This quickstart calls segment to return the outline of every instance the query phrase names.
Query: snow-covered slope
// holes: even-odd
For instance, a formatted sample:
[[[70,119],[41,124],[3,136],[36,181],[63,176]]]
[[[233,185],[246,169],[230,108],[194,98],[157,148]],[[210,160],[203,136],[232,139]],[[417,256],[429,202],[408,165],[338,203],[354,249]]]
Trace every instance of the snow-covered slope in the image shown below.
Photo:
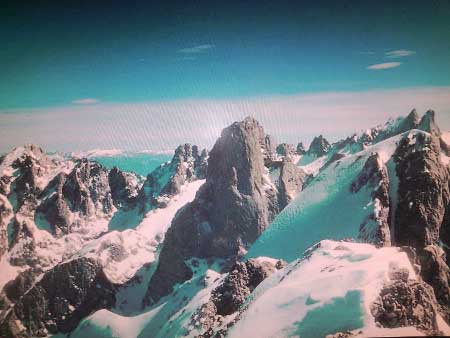
[[[295,152],[292,145],[282,144],[277,155],[256,120],[250,118],[232,125],[243,127],[228,136],[234,140],[242,133],[243,155],[232,157],[238,152],[235,143],[224,143],[210,155],[187,143],[178,147],[172,160],[161,165],[145,177],[100,165],[95,161],[45,154],[38,146],[19,147],[0,159],[0,336],[104,337],[130,338],[159,337],[325,337],[408,336],[450,333],[449,269],[448,264],[450,189],[450,133],[441,133],[434,122],[434,111],[428,111],[422,119],[413,111],[408,115],[331,144],[322,136],[317,137],[308,151]],[[251,187],[268,198],[252,200],[242,184],[248,177]],[[245,226],[266,217],[256,236],[246,238],[250,230]],[[253,156],[246,154],[251,143]],[[258,125],[255,135],[247,133]],[[242,166],[247,160],[248,174]]]
[[[378,327],[371,312],[371,307],[384,285],[392,281],[393,277],[392,269],[405,273],[413,280],[417,279],[406,254],[397,248],[386,248],[377,249],[371,245],[324,240],[319,243],[305,259],[296,260],[283,270],[263,281],[252,294],[239,320],[229,332],[228,337],[300,337],[304,338],[323,337],[328,334],[355,330],[360,337],[401,335],[405,336],[422,335],[416,328],[408,327],[392,330]]]
[[[296,259],[306,248],[323,239],[331,239],[358,238],[361,224],[367,217],[375,212],[377,207],[372,198],[373,188],[366,186],[355,193],[351,191],[351,186],[361,172],[367,160],[372,154],[377,153],[383,165],[388,165],[400,139],[407,135],[412,138],[423,132],[415,130],[383,141],[354,154],[350,154],[332,163],[321,170],[307,185],[304,189],[275,219],[270,226],[251,247],[247,255],[249,257],[267,256],[284,259],[290,261]],[[395,177],[389,177],[391,183],[395,183]],[[395,172],[390,171],[391,176],[395,176]]]
[[[436,299],[408,299],[402,304],[406,309],[398,308],[392,315],[401,318],[403,311],[408,311],[409,325],[390,328],[383,327],[376,318],[376,305],[380,300],[380,293],[396,283],[412,289],[423,284],[417,276],[406,253],[395,247],[376,248],[372,245],[349,242],[323,240],[305,252],[304,256],[264,280],[251,294],[239,311],[224,317],[219,327],[215,327],[207,334],[197,329],[210,320],[205,314],[209,309],[204,307],[211,298],[211,294],[226,278],[227,274],[219,274],[204,261],[199,260],[192,279],[178,286],[172,294],[150,309],[134,316],[124,316],[105,310],[98,311],[84,320],[69,337],[118,337],[122,338],[153,337],[190,337],[209,336],[219,332],[227,337],[302,337],[307,338],[324,337],[328,334],[350,331],[356,337],[379,336],[421,336],[432,331],[450,334],[450,330],[433,306]],[[429,326],[416,327],[420,310],[428,308]],[[275,262],[269,258],[260,258],[257,260]]]
[[[131,316],[120,315],[111,311],[105,310],[101,310],[96,312],[81,322],[77,329],[70,336],[70,338],[99,337],[135,338],[140,337],[178,337],[185,336],[190,329],[191,319],[195,312],[199,310],[202,305],[208,301],[212,290],[217,286],[224,277],[214,270],[220,268],[215,264],[209,265],[203,260],[198,260],[199,265],[195,269],[193,278],[189,281],[177,286],[176,290],[168,297],[149,310],[144,311],[137,315]],[[62,335],[59,337],[66,337]]]

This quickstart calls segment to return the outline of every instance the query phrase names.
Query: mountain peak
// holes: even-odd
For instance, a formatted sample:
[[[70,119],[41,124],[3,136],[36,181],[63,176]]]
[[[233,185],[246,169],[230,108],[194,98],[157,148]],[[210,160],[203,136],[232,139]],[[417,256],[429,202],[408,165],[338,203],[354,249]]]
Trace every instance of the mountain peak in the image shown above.
[[[419,125],[419,129],[426,131],[436,136],[440,136],[441,134],[440,130],[438,126],[435,121],[435,111],[433,110],[428,110],[424,115],[421,120]]]
[[[177,213],[166,236],[157,269],[150,282],[145,302],[152,303],[171,292],[172,288],[176,283],[183,282],[193,276],[190,268],[185,264],[185,260],[195,257],[217,257],[228,258],[237,255],[248,247],[263,231],[274,217],[272,207],[276,202],[276,191],[269,191],[265,179],[265,170],[262,149],[265,138],[264,130],[257,120],[249,117],[239,122],[235,122],[224,129],[210,152],[206,182],[198,192],[193,202],[186,205]]]
[[[316,155],[314,156],[320,157],[326,154],[330,148],[331,146],[327,139],[321,134],[321,135],[315,137],[311,143],[307,153],[310,155]]]

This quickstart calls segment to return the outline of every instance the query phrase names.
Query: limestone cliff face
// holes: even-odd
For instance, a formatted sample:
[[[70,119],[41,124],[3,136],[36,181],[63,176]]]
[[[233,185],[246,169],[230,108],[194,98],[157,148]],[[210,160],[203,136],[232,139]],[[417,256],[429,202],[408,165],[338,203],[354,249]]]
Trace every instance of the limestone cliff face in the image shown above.
[[[372,214],[368,215],[360,225],[359,234],[359,238],[365,242],[373,243],[378,246],[391,246],[390,219],[390,211],[389,182],[386,166],[382,162],[378,153],[373,153],[366,161],[362,170],[350,187],[351,193],[356,193],[365,186],[372,190],[371,196],[373,203],[377,206]]]
[[[243,121],[234,123],[223,131],[210,153],[206,182],[199,191],[194,201],[181,209],[174,218],[166,236],[160,256],[158,267],[149,285],[145,303],[153,303],[170,292],[174,284],[188,279],[192,275],[189,269],[183,261],[190,257],[228,257],[238,255],[252,243],[264,230],[273,218],[277,210],[274,206],[276,202],[276,192],[270,183],[264,163],[261,149],[265,143],[264,130],[254,118],[247,118]]]
[[[205,178],[208,164],[208,151],[204,149],[200,151],[198,146],[187,143],[181,145],[176,148],[174,155],[171,161],[160,166],[148,175],[143,187],[139,193],[138,200],[143,213],[144,212],[154,207],[166,207],[167,199],[179,193],[182,186],[187,183],[191,182],[195,180]]]
[[[108,180],[114,205],[118,208],[124,206],[128,206],[132,205],[136,202],[139,191],[138,192],[137,179],[138,181],[136,174],[124,172],[120,170],[116,167],[113,167],[109,172],[108,176]]]
[[[13,217],[13,210],[11,205],[6,197],[0,194],[0,259],[7,250],[9,246],[8,239],[8,235],[7,228],[9,224]]]
[[[321,135],[319,136],[314,138],[310,145],[308,150],[307,153],[309,155],[313,155],[319,157],[324,155],[327,154],[327,153],[331,146],[327,139]]]
[[[445,212],[450,200],[449,179],[449,169],[441,162],[439,141],[434,135],[418,134],[415,139],[411,140],[407,137],[402,139],[394,156],[396,163],[396,171],[399,179],[398,194],[398,203],[395,216],[394,242],[398,245],[406,245],[419,248],[438,243],[440,229],[444,219]]]
[[[421,275],[425,282],[432,286],[438,302],[440,312],[446,320],[450,321],[450,304],[449,293],[450,271],[446,262],[445,252],[439,247],[443,242],[444,247],[448,247],[449,233],[448,213],[450,202],[450,168],[442,162],[441,157],[442,150],[440,146],[441,142],[438,137],[440,132],[434,121],[434,112],[430,111],[422,119],[419,127],[426,129],[428,133],[417,134],[415,140],[405,136],[401,141],[394,156],[399,183],[398,188],[398,199],[394,222],[393,235],[394,244],[399,246],[403,245],[415,248],[421,268]]]
[[[294,145],[286,143],[280,143],[276,148],[277,155],[278,154],[282,156],[291,156],[295,154],[296,152]]]
[[[71,232],[73,227],[79,227],[89,218],[102,216],[104,215],[108,217],[112,215],[114,207],[108,176],[108,171],[103,167],[95,162],[92,162],[86,159],[82,159],[76,164],[74,168],[69,174],[61,173],[57,176],[47,189],[51,192],[56,190],[56,194],[48,193],[49,197],[41,204],[37,210],[40,213],[44,214],[48,222],[53,226],[54,234],[60,236]],[[76,213],[80,217],[72,217]]]
[[[294,163],[293,163],[289,157],[285,157],[281,163],[279,179],[278,180],[278,205],[280,211],[286,207],[295,197],[302,189],[304,183],[307,177],[306,173],[301,169]]]
[[[5,337],[13,336],[18,337],[45,337],[49,334],[60,332],[68,332],[74,329],[81,319],[98,309],[111,307],[115,304],[114,286],[108,281],[103,272],[101,264],[92,259],[80,258],[56,266],[44,274],[41,279],[34,284],[27,282],[27,277],[19,275],[10,287],[24,294],[17,299],[15,304],[8,312],[6,316],[0,323],[0,336]],[[25,291],[22,286],[30,286]]]

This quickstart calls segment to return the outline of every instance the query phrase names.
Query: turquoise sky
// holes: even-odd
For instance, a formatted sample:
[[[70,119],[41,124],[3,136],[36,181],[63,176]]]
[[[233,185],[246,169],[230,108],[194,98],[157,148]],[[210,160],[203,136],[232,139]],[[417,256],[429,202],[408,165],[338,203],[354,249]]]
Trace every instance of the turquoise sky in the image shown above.
[[[295,1],[241,1],[232,3],[223,1],[182,1],[178,2],[132,1],[53,1],[25,4],[19,1],[3,6],[0,15],[0,37],[2,44],[0,51],[0,110],[8,110],[100,102],[136,102],[194,98],[224,98],[333,91],[352,91],[423,86],[445,86],[450,84],[450,2],[446,1]]]
[[[67,1],[2,2],[0,16],[0,153],[26,143],[38,144],[48,151],[74,151],[96,149],[111,149],[167,151],[186,141],[210,148],[225,126],[248,115],[254,116],[281,142],[309,142],[315,135],[323,134],[333,141],[384,122],[389,118],[407,114],[413,107],[422,113],[431,108],[436,110],[439,123],[444,130],[450,130],[450,1],[121,1]]]

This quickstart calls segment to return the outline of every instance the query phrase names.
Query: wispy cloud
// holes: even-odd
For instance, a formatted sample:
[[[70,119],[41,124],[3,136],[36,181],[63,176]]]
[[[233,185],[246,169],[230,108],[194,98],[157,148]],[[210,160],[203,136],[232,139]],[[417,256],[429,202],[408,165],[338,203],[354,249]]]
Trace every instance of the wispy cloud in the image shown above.
[[[377,54],[373,51],[362,51],[360,52],[359,53],[359,54],[366,55],[372,55]]]
[[[216,46],[212,44],[201,44],[203,45],[199,45],[191,47],[180,49],[177,51],[178,53],[187,54],[197,54],[202,53],[214,48]]]
[[[410,56],[416,54],[416,52],[411,50],[406,50],[400,49],[402,50],[394,50],[386,52],[385,53],[386,57],[389,58],[397,58]]]
[[[386,62],[388,63],[383,63],[375,64],[368,66],[367,69],[372,70],[381,70],[395,68],[401,65],[401,62]]]
[[[72,103],[75,104],[85,105],[98,103],[99,101],[98,99],[92,98],[85,98],[81,99],[73,100]]]
[[[179,59],[183,60],[190,61],[198,59],[197,58],[197,57],[193,55],[186,55],[188,56],[184,56]]]
[[[306,94],[232,99],[200,99],[134,103],[107,103],[103,102],[93,105],[74,105],[62,107],[28,110],[19,110],[6,113],[0,112],[0,152],[7,151],[18,145],[29,143],[37,143],[48,151],[59,150],[66,151],[83,150],[97,148],[101,149],[148,150],[174,149],[179,144],[188,142],[210,148],[220,134],[220,130],[234,121],[243,119],[246,115],[252,115],[262,123],[267,133],[271,134],[280,142],[296,143],[302,141],[307,144],[318,134],[323,134],[332,141],[348,136],[355,132],[383,123],[390,117],[407,114],[414,106],[419,113],[433,108],[437,113],[438,122],[442,130],[450,130],[450,87],[423,87],[405,89]]]

